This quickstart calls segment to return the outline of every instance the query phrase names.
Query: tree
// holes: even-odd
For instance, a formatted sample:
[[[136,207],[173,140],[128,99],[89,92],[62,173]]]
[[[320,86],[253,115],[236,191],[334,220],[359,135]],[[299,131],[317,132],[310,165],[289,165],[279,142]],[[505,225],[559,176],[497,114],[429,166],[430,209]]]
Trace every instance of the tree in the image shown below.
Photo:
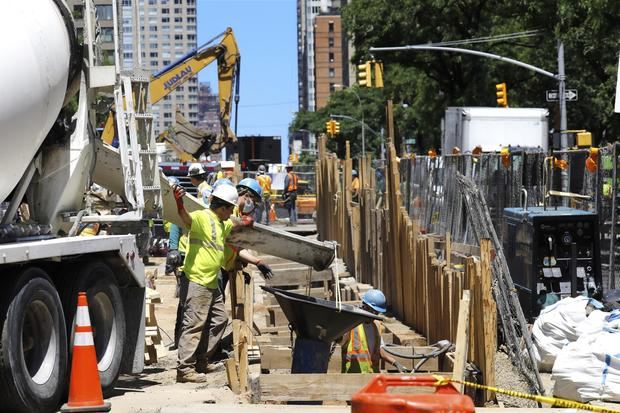
[[[356,51],[351,61],[355,63],[368,59],[370,47],[395,46],[471,38],[538,29],[539,36],[465,46],[521,60],[555,73],[557,69],[557,38],[565,42],[567,87],[579,89],[579,101],[568,105],[569,128],[584,128],[592,131],[596,140],[615,140],[620,134],[620,119],[612,114],[618,51],[620,47],[620,26],[616,23],[620,12],[620,2],[612,0],[585,0],[578,2],[567,0],[505,0],[353,0],[342,10],[344,26],[354,43]],[[555,122],[556,105],[545,102],[545,89],[557,89],[556,81],[510,64],[468,55],[418,51],[414,52],[385,53],[375,57],[384,61],[385,75],[385,94],[398,103],[407,103],[408,108],[401,117],[395,115],[398,132],[417,139],[421,150],[440,146],[441,119],[447,106],[495,106],[494,83],[507,82],[509,103],[513,107],[548,107]]]

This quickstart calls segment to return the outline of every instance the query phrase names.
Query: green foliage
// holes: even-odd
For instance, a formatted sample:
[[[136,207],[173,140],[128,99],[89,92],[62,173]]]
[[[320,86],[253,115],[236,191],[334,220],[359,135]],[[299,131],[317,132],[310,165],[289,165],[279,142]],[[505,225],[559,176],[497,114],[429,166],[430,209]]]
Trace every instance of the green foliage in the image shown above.
[[[620,118],[613,113],[618,56],[620,48],[620,3],[616,0],[385,0],[353,0],[342,10],[344,26],[356,46],[353,64],[368,59],[370,47],[399,46],[488,36],[537,29],[542,32],[537,36],[489,43],[460,46],[502,55],[557,73],[557,39],[564,41],[566,68],[566,87],[579,90],[579,101],[568,103],[568,128],[590,129],[596,141],[611,141],[620,137]],[[508,102],[511,107],[549,107],[552,119],[550,124],[558,130],[557,104],[545,102],[545,89],[558,89],[555,80],[507,63],[468,55],[425,51],[375,54],[376,58],[384,61],[385,90],[355,88],[363,103],[365,121],[378,132],[385,123],[384,105],[387,98],[393,99],[396,135],[416,139],[420,150],[440,147],[441,119],[447,106],[496,106],[494,84],[506,81],[508,88]],[[291,129],[305,128],[319,134],[330,112],[360,117],[359,104],[354,94],[345,90],[333,94],[326,108],[313,113],[299,112]],[[353,153],[359,153],[361,129],[358,125],[342,120],[341,125],[342,135],[335,140],[342,155],[344,138],[350,139]],[[380,141],[367,132],[367,147],[377,152]]]

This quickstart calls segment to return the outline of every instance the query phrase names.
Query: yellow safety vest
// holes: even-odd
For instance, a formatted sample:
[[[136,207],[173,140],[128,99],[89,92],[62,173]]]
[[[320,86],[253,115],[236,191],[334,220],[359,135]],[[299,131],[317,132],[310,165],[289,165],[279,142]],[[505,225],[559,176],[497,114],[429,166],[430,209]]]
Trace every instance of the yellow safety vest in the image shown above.
[[[219,270],[223,265],[224,257],[225,241],[232,229],[233,225],[230,220],[220,221],[216,214],[210,209],[191,212],[192,223],[189,234],[189,243],[184,263],[184,271],[188,279],[193,282],[208,288],[217,288],[217,277]]]
[[[378,328],[375,337],[375,354],[371,354],[369,348],[363,323],[350,331],[350,336],[347,345],[342,347],[342,373],[380,373],[380,355],[378,351],[380,347],[380,343],[381,337]],[[373,324],[373,328],[377,327]]]

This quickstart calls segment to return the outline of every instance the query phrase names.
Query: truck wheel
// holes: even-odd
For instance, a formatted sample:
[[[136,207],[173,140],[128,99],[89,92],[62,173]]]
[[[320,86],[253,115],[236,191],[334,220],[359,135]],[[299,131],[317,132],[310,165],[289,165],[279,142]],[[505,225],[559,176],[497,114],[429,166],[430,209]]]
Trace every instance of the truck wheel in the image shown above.
[[[56,410],[66,389],[67,365],[67,339],[61,301],[56,290],[44,271],[37,268],[30,268],[25,270],[10,288],[6,288],[2,303],[2,328],[0,348],[0,408],[4,411],[29,412],[52,412]]]
[[[63,301],[65,305],[65,317],[68,322],[67,328],[72,345],[74,318],[77,306],[77,296],[79,291],[86,291],[89,307],[89,312],[97,357],[100,381],[104,395],[107,396],[113,389],[119,374],[123,354],[126,328],[124,309],[120,291],[114,276],[109,267],[100,261],[91,263],[84,263],[77,276],[70,287],[63,288],[63,296],[69,297]]]

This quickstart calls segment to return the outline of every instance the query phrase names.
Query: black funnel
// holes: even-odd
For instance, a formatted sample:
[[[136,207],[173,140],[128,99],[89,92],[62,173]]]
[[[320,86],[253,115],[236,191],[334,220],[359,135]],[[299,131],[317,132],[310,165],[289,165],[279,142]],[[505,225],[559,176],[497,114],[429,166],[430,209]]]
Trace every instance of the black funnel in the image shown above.
[[[313,340],[330,343],[363,322],[382,319],[380,317],[349,304],[341,304],[341,311],[337,309],[336,302],[303,295],[275,288],[261,286],[262,289],[270,293],[274,294],[287,319],[298,337]]]

